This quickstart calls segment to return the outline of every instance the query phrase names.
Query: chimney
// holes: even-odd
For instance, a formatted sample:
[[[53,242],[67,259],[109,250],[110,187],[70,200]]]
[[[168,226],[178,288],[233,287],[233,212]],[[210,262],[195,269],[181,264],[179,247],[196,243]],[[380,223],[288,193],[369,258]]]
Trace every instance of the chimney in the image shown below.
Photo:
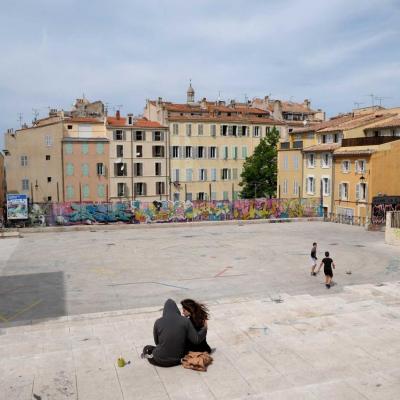
[[[281,101],[277,100],[275,100],[273,104],[273,116],[275,119],[282,120],[283,116],[282,115],[282,105]]]
[[[162,97],[158,97],[157,104],[160,105],[161,105],[162,101]]]
[[[206,109],[207,107],[207,101],[205,97],[203,98],[202,99],[200,103],[200,107],[203,109]]]
[[[120,110],[117,110],[116,113],[116,119],[119,120],[120,118]]]
[[[233,99],[231,100],[230,101],[230,106],[234,108],[236,104],[235,100]]]
[[[306,99],[303,101],[303,105],[308,109],[310,109],[310,100]]]

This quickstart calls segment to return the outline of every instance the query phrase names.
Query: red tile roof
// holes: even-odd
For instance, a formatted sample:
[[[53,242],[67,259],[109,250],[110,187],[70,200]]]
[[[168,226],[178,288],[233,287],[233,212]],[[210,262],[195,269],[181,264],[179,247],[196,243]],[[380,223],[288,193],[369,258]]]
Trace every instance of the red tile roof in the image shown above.
[[[137,120],[136,120],[134,124],[135,127],[152,128],[166,128],[166,127],[155,121],[151,121],[145,118],[141,118]]]
[[[365,128],[364,130],[368,130],[376,128],[396,128],[400,127],[400,116],[398,115],[388,120],[386,120],[378,122],[377,123]]]
[[[108,125],[117,126],[125,126],[126,124],[126,118],[122,117],[119,118],[115,117],[107,117],[107,123]]]
[[[118,127],[130,127],[151,128],[167,128],[159,123],[154,121],[149,121],[149,120],[145,118],[141,118],[134,120],[134,121],[133,125],[128,125],[127,122],[127,118],[125,117],[119,117],[121,118],[113,117],[107,117],[107,123],[109,126]]]
[[[82,123],[101,123],[105,122],[101,119],[88,117],[70,117],[72,118],[67,118],[66,117],[65,122]]]

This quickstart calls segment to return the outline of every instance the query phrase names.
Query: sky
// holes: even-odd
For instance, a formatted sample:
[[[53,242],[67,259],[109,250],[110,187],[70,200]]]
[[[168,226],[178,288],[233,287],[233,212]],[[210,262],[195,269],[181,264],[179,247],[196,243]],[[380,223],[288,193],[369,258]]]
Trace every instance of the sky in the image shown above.
[[[312,107],[324,109],[328,116],[350,111],[358,101],[363,106],[371,105],[371,93],[386,107],[400,106],[400,0],[196,0],[121,0],[117,2],[98,0],[3,0],[0,15],[0,145],[6,128],[20,128],[20,114],[23,122],[32,123],[34,108],[42,118],[47,115],[49,108],[70,109],[76,98],[83,95],[91,101],[100,100],[108,104],[110,114],[120,107],[122,113],[142,114],[147,97],[184,103],[190,78],[198,98],[216,99],[220,93],[221,99],[242,101],[246,98],[266,96],[301,102],[306,98],[310,99]]]

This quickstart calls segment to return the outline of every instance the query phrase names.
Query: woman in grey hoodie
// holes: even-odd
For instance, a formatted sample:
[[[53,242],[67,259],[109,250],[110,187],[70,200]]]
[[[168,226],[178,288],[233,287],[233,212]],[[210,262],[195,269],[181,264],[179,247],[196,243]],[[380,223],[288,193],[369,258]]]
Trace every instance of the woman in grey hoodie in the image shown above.
[[[153,332],[154,340],[156,346],[145,346],[142,353],[142,358],[147,358],[151,364],[163,367],[170,367],[180,364],[185,352],[185,345],[187,340],[195,344],[200,343],[205,340],[207,332],[207,325],[206,321],[203,328],[198,331],[195,329],[189,319],[182,316],[176,304],[171,298],[164,303],[163,316],[155,321]]]

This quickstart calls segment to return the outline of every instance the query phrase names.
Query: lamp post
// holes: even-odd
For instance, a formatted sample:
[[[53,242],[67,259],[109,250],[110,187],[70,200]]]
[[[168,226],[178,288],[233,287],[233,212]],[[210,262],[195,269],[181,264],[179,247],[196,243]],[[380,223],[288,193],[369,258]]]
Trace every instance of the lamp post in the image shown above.
[[[368,199],[366,199],[366,195],[365,184],[366,179],[363,174],[362,174],[359,180],[360,182],[360,192],[362,189],[362,198],[366,200],[366,218],[368,221]]]

